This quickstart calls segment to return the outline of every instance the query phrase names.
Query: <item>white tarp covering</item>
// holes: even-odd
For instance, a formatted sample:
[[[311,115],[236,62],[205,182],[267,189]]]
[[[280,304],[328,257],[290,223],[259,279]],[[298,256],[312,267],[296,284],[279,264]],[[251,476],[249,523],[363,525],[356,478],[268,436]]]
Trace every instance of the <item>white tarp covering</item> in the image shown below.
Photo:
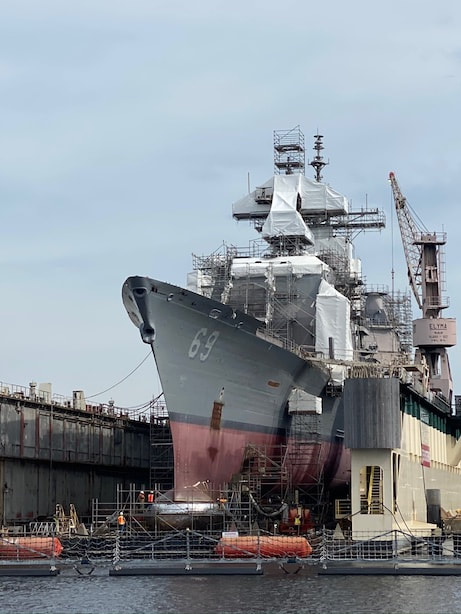
[[[353,258],[350,262],[350,268],[351,274],[355,275],[360,277],[362,272],[361,260],[357,258]]]
[[[310,213],[317,212],[328,212],[338,214],[346,214],[348,211],[348,202],[347,198],[334,190],[324,183],[318,182],[302,177],[300,194],[302,199],[301,213],[305,211]]]
[[[234,278],[257,277],[262,277],[267,275],[266,271],[270,268],[274,277],[292,275],[299,277],[306,275],[322,275],[330,268],[316,256],[307,254],[300,256],[281,256],[263,260],[254,258],[235,259],[232,264],[231,274]]]
[[[304,414],[306,413],[311,414],[313,413],[318,414],[322,414],[322,399],[295,387],[290,394],[289,398],[288,413]]]
[[[300,185],[301,175],[280,175],[274,177],[274,188],[271,208],[262,229],[262,235],[264,239],[269,239],[275,237],[299,237],[309,244],[313,244],[313,236],[311,231],[306,225],[297,209],[298,196],[300,189]]]
[[[210,275],[206,275],[201,270],[195,270],[187,274],[187,290],[200,294],[207,296],[209,296],[211,291],[212,285],[212,279]]]
[[[290,182],[295,185],[301,197],[301,213],[307,213],[326,212],[335,215],[347,214],[349,208],[347,198],[334,190],[325,184],[311,180],[301,175],[284,175],[273,177],[252,192],[233,204],[233,216],[238,219],[247,219],[253,217],[264,217],[269,213],[271,206],[269,198],[274,189],[274,179],[277,177],[283,177]],[[256,200],[263,192],[266,198],[261,202],[256,202]]]
[[[343,365],[332,365],[330,368],[331,376],[330,380],[332,384],[338,386],[342,386],[346,378],[346,373],[347,367]]]
[[[238,219],[247,219],[256,216],[265,216],[269,213],[271,206],[270,198],[273,191],[273,177],[267,181],[258,188],[242,198],[232,205],[233,216]],[[268,199],[266,202],[256,202],[257,194],[261,194],[263,191]]]
[[[352,336],[350,328],[350,304],[348,299],[341,294],[323,279],[320,284],[319,290],[316,301],[316,313],[315,350],[324,354],[325,358],[329,356],[330,345],[329,340],[332,337],[334,346],[334,358],[342,360],[352,360],[353,356],[353,351]]]
[[[339,258],[344,259],[344,258],[348,259],[349,255],[349,251],[348,246],[344,237],[336,237],[332,236],[319,238],[316,231],[315,242],[315,252],[320,253],[326,251],[332,253],[337,253]]]

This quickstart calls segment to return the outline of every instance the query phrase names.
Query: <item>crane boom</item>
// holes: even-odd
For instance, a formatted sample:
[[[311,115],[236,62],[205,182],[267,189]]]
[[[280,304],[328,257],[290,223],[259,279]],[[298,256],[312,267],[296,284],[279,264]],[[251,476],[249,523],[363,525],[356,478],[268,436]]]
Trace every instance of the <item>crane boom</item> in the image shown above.
[[[389,176],[389,180],[391,184],[396,211],[407,265],[410,284],[412,290],[419,308],[423,309],[421,294],[421,251],[416,243],[421,234],[421,229],[418,227],[409,210],[406,200],[401,191],[394,173],[390,171]]]
[[[443,277],[442,248],[446,242],[446,233],[431,233],[417,224],[401,191],[393,172],[389,174],[408,271],[408,276],[412,290],[418,305],[422,312],[422,317],[413,321],[413,341],[416,348],[415,362],[423,368],[427,368],[429,373],[427,384],[428,389],[443,396],[445,400],[451,403],[453,388],[447,348],[456,344],[456,321],[452,318],[442,318],[441,313],[449,304],[442,298]]]

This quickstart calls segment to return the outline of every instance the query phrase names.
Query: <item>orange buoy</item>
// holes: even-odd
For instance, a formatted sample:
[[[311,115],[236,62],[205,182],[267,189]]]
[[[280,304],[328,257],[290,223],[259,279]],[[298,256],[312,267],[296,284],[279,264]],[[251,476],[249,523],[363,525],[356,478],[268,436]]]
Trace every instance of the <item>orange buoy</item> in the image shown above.
[[[62,545],[59,539],[54,537],[6,537],[0,539],[0,559],[22,560],[35,559],[50,557],[59,557],[63,549]]]
[[[298,536],[239,536],[237,537],[224,537],[220,539],[216,547],[216,553],[225,557],[235,557],[242,558],[258,556],[270,558],[275,557],[292,557],[294,556],[302,558],[308,557],[312,552],[312,548],[306,538]]]

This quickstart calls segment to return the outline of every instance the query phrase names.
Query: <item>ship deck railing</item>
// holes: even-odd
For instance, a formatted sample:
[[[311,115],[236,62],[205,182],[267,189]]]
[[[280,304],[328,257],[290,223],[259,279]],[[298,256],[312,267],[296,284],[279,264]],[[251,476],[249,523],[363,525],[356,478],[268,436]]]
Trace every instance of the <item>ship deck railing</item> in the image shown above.
[[[54,393],[49,390],[37,388],[35,384],[26,386],[0,381],[0,400],[4,399],[8,401],[23,403],[40,408],[44,406],[58,410],[73,412],[82,412],[86,414],[96,415],[115,420],[121,420],[125,421],[134,419],[129,409],[116,406],[111,402],[94,404],[96,403],[87,402],[84,396],[77,399]],[[151,402],[150,413],[152,421],[164,419],[168,418],[166,406],[162,401]],[[136,421],[147,422],[147,418],[145,414],[136,416]]]

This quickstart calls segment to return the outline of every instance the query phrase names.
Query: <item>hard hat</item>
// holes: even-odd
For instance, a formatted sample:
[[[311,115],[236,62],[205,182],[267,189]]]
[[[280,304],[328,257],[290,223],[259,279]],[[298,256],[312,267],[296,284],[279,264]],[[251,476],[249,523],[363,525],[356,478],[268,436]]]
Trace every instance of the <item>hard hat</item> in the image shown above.
[[[123,515],[123,511],[120,511],[120,515],[124,516]]]
[[[142,490],[141,489],[140,494],[144,494],[144,491]]]

